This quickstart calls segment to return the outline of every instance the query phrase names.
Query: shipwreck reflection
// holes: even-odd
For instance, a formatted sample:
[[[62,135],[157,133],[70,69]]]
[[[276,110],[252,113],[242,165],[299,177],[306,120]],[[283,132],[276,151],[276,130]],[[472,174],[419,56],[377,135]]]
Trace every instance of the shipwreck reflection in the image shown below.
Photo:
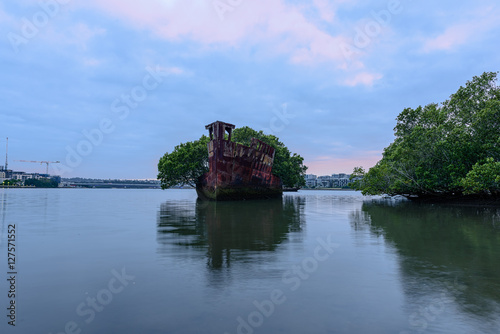
[[[234,260],[249,261],[248,252],[273,251],[284,241],[288,240],[290,233],[301,231],[304,223],[303,214],[304,198],[297,196],[286,196],[282,199],[226,202],[188,201],[169,201],[162,204],[158,215],[157,228],[157,238],[159,245],[159,252],[166,254],[173,251],[178,252],[179,248],[193,250],[198,253],[203,251],[206,255],[208,267],[212,269],[228,268]],[[176,247],[175,251],[171,247]]]
[[[494,324],[498,319],[500,308],[500,267],[497,263],[500,259],[500,208],[466,207],[420,204],[409,202],[376,201],[363,203],[362,209],[351,214],[351,225],[355,234],[369,233],[377,237],[383,237],[386,244],[397,251],[402,277],[402,285],[410,304],[415,306],[414,310],[422,309],[439,301],[447,307],[453,304],[459,309],[475,318],[480,317],[485,324],[489,322]],[[423,315],[421,321],[427,321]]]

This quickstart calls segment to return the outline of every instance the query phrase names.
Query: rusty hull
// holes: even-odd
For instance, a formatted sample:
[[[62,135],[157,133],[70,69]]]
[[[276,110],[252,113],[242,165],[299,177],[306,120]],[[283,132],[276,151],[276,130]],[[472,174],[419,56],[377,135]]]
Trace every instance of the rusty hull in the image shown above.
[[[274,148],[257,139],[253,138],[250,147],[231,142],[231,135],[234,125],[217,121],[206,126],[209,131],[211,140],[208,144],[209,162],[209,172],[204,174],[198,181],[196,189],[200,198],[210,200],[237,200],[267,198],[273,198],[282,196],[282,184],[281,179],[271,173],[274,157]]]

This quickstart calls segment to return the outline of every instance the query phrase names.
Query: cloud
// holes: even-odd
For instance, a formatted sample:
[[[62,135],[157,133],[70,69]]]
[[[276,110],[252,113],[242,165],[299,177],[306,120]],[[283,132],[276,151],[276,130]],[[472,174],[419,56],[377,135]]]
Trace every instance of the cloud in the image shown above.
[[[445,32],[438,36],[430,39],[425,42],[423,49],[424,52],[430,52],[440,50],[450,50],[456,47],[466,43],[475,33],[475,24],[461,24],[457,25],[447,28]]]
[[[444,32],[435,37],[425,40],[422,49],[423,52],[428,53],[435,51],[451,51],[473,40],[476,41],[481,40],[483,35],[488,31],[498,27],[500,23],[498,20],[498,10],[488,7],[489,8],[482,8],[474,12],[470,21],[458,23],[452,25],[446,28]]]
[[[355,75],[354,77],[346,79],[344,82],[345,85],[354,87],[355,86],[362,85],[371,86],[375,83],[374,82],[382,78],[383,76],[382,74],[376,73],[363,72]]]
[[[331,4],[326,0],[313,0],[313,2],[318,11],[320,16],[322,20],[329,22],[333,22],[335,17],[335,11]]]
[[[68,37],[68,41],[78,46],[79,49],[83,50],[87,50],[87,46],[90,41],[95,37],[100,35],[104,35],[106,32],[106,30],[102,28],[91,28],[86,24],[82,23],[78,23],[69,29]]]
[[[191,74],[182,68],[176,67],[172,67],[156,66],[156,71],[166,75],[180,75]]]
[[[66,27],[63,31],[51,26],[48,30],[44,37],[45,40],[55,44],[73,45],[77,47],[80,51],[88,51],[88,46],[97,36],[101,36],[106,34],[106,29],[99,27],[91,27],[85,23],[79,22]]]
[[[0,4],[0,25],[13,26],[15,25],[15,21],[14,18],[7,14],[2,7],[2,4]]]
[[[92,67],[100,65],[102,62],[103,61],[95,58],[83,58],[83,60],[82,61],[85,66]]]
[[[91,0],[91,5],[105,12],[141,29],[148,29],[163,38],[172,41],[181,41],[189,39],[207,46],[216,47],[230,47],[244,44],[260,45],[268,49],[270,54],[288,55],[290,62],[297,64],[313,64],[319,62],[327,62],[332,63],[338,68],[345,67],[345,59],[338,45],[348,42],[341,34],[331,34],[324,31],[306,18],[299,8],[287,3],[283,0],[251,1],[244,1],[239,5],[231,6],[224,2],[230,8],[223,11],[214,7],[215,1],[183,1],[173,0],[137,2],[133,1],[113,0],[104,1]],[[320,8],[321,16],[326,20],[332,20],[335,14],[325,1],[317,0],[316,5]]]

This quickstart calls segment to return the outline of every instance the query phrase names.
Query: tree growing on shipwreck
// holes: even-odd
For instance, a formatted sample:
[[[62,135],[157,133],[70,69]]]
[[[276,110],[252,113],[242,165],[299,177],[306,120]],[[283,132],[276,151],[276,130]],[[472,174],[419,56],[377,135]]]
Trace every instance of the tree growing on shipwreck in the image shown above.
[[[256,131],[248,127],[244,127],[235,129],[234,125],[221,122],[215,122],[206,126],[209,131],[211,137],[203,136],[198,140],[181,144],[175,147],[171,153],[165,153],[158,163],[159,178],[163,189],[179,185],[187,185],[200,188],[203,182],[202,176],[210,171],[209,164],[209,150],[214,154],[218,152],[217,162],[226,154],[228,159],[222,166],[222,173],[227,173],[231,167],[231,173],[235,166],[238,172],[231,176],[226,175],[225,178],[229,177],[232,188],[242,188],[249,184],[259,185],[259,179],[267,178],[271,181],[269,175],[273,175],[281,180],[284,187],[300,187],[305,185],[304,177],[307,167],[303,165],[303,159],[300,155],[293,153],[274,135],[267,135],[260,131]],[[259,175],[260,171],[265,171],[268,175]],[[217,169],[216,165],[212,165],[213,172]],[[248,173],[255,174],[253,179]],[[241,196],[235,196],[230,199],[236,199]],[[267,192],[258,191],[256,192],[262,194]],[[264,163],[269,165],[265,168]],[[245,189],[244,193],[249,194]]]

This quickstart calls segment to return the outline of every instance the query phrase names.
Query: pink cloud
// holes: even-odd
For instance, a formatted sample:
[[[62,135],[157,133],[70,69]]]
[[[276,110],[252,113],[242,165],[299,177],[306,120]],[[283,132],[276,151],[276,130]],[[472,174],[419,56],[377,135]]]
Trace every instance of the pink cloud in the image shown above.
[[[322,20],[329,22],[333,22],[333,21],[335,17],[335,11],[330,2],[326,0],[313,0],[313,2],[317,9],[319,13]]]
[[[471,13],[473,17],[470,21],[449,26],[443,33],[433,38],[426,40],[422,49],[425,52],[430,52],[442,50],[451,50],[469,42],[472,40],[480,40],[482,34],[500,25],[500,21],[498,19],[499,11],[489,7],[479,8],[476,12]]]
[[[160,37],[170,40],[181,40],[190,39],[210,47],[225,46],[236,46],[244,43],[259,44],[263,45],[273,53],[289,55],[290,62],[300,64],[312,64],[320,62],[329,62],[340,68],[346,66],[344,57],[338,45],[347,42],[346,37],[327,33],[308,20],[297,7],[287,4],[282,0],[242,1],[240,5],[223,12],[223,15],[214,8],[214,1],[183,1],[173,0],[136,2],[119,0],[111,0],[105,1],[91,0],[90,4],[138,28],[151,30]],[[326,18],[333,15],[322,1],[317,1],[322,7],[322,15]]]
[[[336,13],[339,7],[346,5],[353,6],[358,1],[352,0],[337,0],[333,1],[329,0],[313,0],[314,7],[316,8],[321,19],[327,22],[332,23],[334,22],[336,17]]]
[[[455,47],[466,43],[469,39],[474,33],[474,28],[472,24],[463,24],[450,27],[445,32],[438,36],[434,38],[427,40],[423,48],[425,52],[429,52],[437,50],[449,50]]]
[[[382,78],[384,76],[378,73],[377,73],[361,72],[363,73],[359,73],[353,77],[349,78],[344,81],[344,84],[348,86],[353,86],[362,85],[371,86],[375,83],[374,82]]]

